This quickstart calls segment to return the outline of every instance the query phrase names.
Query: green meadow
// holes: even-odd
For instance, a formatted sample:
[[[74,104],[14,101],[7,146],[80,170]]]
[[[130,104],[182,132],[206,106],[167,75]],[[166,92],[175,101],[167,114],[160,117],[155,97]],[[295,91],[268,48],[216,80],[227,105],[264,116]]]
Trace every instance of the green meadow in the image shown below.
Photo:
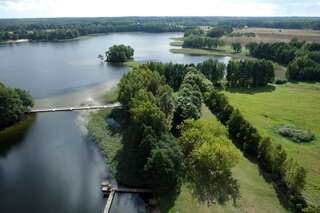
[[[229,90],[224,92],[228,97],[231,104],[240,110],[247,120],[251,122],[259,131],[262,135],[270,137],[275,144],[281,144],[285,149],[289,156],[297,160],[307,171],[307,180],[304,195],[308,201],[316,204],[320,203],[320,126],[320,83],[289,83],[284,85],[273,85],[266,89],[257,89],[253,90],[239,89]],[[291,124],[297,127],[312,131],[316,136],[315,140],[309,143],[297,143],[280,136],[277,131],[278,126],[286,124]]]
[[[266,182],[259,172],[258,165],[251,162],[243,156],[241,156],[239,163],[232,169],[233,177],[238,180],[240,187],[240,198],[235,206],[230,202],[223,205],[219,204],[215,204],[208,207],[206,203],[199,203],[192,195],[189,189],[184,185],[181,190],[181,192],[176,201],[174,206],[170,212],[182,212],[186,213],[201,212],[205,213],[218,212],[224,212],[228,213],[235,212],[259,212],[264,213],[283,212],[287,212],[281,205],[276,193],[272,185]],[[216,119],[206,107],[203,107],[202,112],[202,119]]]

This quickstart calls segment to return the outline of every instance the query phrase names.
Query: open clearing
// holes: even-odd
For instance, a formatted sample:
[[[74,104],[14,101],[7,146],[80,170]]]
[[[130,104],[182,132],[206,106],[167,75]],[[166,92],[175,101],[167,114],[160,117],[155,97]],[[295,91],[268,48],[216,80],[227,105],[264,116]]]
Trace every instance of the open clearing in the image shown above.
[[[208,207],[206,203],[199,203],[192,195],[189,189],[185,186],[182,187],[181,192],[176,201],[174,206],[170,212],[179,212],[188,213],[201,212],[205,213],[218,212],[241,212],[252,213],[259,212],[264,213],[283,212],[287,212],[281,205],[277,197],[277,195],[271,184],[268,184],[264,179],[259,173],[259,170],[257,165],[249,161],[245,157],[241,156],[241,158],[237,166],[232,169],[234,179],[237,179],[240,185],[240,191],[241,197],[238,201],[237,206],[233,206],[232,202],[227,203],[223,205],[216,204]],[[209,110],[205,107],[203,107],[202,114],[203,112],[202,119],[216,119]]]
[[[231,90],[224,92],[228,97],[231,104],[240,110],[243,115],[256,127],[262,135],[270,137],[274,143],[283,145],[289,156],[294,158],[303,166],[307,169],[307,182],[304,194],[307,200],[315,204],[319,204],[320,202],[320,128],[320,83],[287,83],[289,84],[277,86],[275,85],[267,89],[247,90]],[[316,139],[312,143],[299,144],[291,141],[279,135],[276,130],[278,126],[284,124],[292,124],[298,127],[310,130],[316,135]]]
[[[304,40],[308,42],[320,42],[320,31],[316,30],[312,30],[286,29],[264,28],[246,28],[242,29],[237,29],[233,31],[236,33],[247,33],[252,32],[256,34],[256,37],[249,37],[245,36],[239,37],[223,37],[223,39],[227,45],[235,42],[239,42],[243,45],[244,45],[251,42],[267,42],[271,43],[278,42],[289,42],[291,39],[296,37],[300,40]]]

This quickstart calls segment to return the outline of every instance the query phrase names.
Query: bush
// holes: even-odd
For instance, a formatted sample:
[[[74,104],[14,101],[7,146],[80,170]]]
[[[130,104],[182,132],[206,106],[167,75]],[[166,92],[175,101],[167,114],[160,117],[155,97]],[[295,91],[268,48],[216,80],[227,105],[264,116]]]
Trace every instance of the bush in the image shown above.
[[[315,138],[315,136],[311,131],[297,128],[291,125],[283,125],[278,129],[278,133],[283,136],[295,142],[301,143],[306,142],[310,142],[314,140]]]
[[[279,79],[275,81],[275,84],[282,85],[287,83],[289,81],[285,80],[281,80]]]

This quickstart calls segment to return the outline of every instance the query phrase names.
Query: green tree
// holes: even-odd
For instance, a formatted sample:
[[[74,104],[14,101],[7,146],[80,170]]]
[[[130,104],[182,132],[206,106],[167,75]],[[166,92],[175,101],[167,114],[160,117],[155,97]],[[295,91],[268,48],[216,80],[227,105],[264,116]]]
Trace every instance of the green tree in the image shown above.
[[[121,45],[113,45],[113,46],[109,48],[109,49],[106,53],[106,62],[115,63],[122,63],[127,61],[133,58],[134,53],[134,49],[129,46]]]
[[[231,198],[235,202],[239,195],[239,187],[237,181],[232,178],[230,169],[237,164],[240,156],[238,151],[228,139],[225,128],[217,122],[204,120],[186,120],[181,127],[181,135],[179,139],[179,144],[181,145],[184,156],[186,168],[185,169],[186,180],[193,193],[200,201],[209,203],[209,205],[216,201],[223,203]]]
[[[258,158],[259,160],[260,165],[266,170],[270,172],[272,171],[273,157],[273,147],[270,138],[264,138],[261,142],[259,148]]]
[[[151,152],[144,169],[145,169],[150,177],[148,179],[152,188],[153,188],[162,195],[167,196],[167,193],[173,193],[177,194],[180,190],[183,164],[182,166],[183,159],[183,155],[174,137],[170,135],[162,135],[159,141],[155,145]]]
[[[30,110],[33,105],[33,100],[30,94],[27,92],[23,90],[19,89],[13,89],[5,86],[5,85],[0,82],[0,130],[17,122],[21,120],[24,116],[26,112],[30,111]]]
[[[237,42],[236,43],[232,43],[232,47],[235,53],[241,53],[242,51],[242,47],[241,43]]]
[[[284,178],[283,178],[285,183],[289,190],[292,194],[300,194],[302,191],[305,185],[306,171],[304,168],[299,166],[298,163],[291,158],[287,160],[286,160],[284,164],[284,168],[285,172]]]
[[[225,66],[224,64],[217,61],[217,60],[210,59],[198,64],[197,67],[198,70],[205,75],[205,77],[209,79],[212,83],[216,83],[221,80],[224,76]]]

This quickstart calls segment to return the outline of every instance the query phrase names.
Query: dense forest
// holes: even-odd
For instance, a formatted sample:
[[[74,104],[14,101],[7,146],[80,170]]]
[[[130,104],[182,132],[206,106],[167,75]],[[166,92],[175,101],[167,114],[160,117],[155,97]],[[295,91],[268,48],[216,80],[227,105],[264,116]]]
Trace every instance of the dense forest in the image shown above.
[[[0,81],[0,130],[13,124],[21,120],[25,114],[27,112],[28,112],[33,105],[33,99],[28,92],[25,91],[20,89],[7,87],[3,84]]]
[[[246,26],[253,27],[262,27],[296,29],[320,29],[320,18],[279,17],[275,18],[259,18],[223,17],[107,17],[103,18],[49,18],[27,19],[0,19],[0,42],[4,41],[20,39],[29,39],[32,41],[56,41],[66,39],[70,39],[84,35],[101,33],[122,32],[183,32],[196,26],[229,26],[226,29],[233,27],[242,27]],[[208,36],[217,37],[221,36],[221,31],[211,31]]]

